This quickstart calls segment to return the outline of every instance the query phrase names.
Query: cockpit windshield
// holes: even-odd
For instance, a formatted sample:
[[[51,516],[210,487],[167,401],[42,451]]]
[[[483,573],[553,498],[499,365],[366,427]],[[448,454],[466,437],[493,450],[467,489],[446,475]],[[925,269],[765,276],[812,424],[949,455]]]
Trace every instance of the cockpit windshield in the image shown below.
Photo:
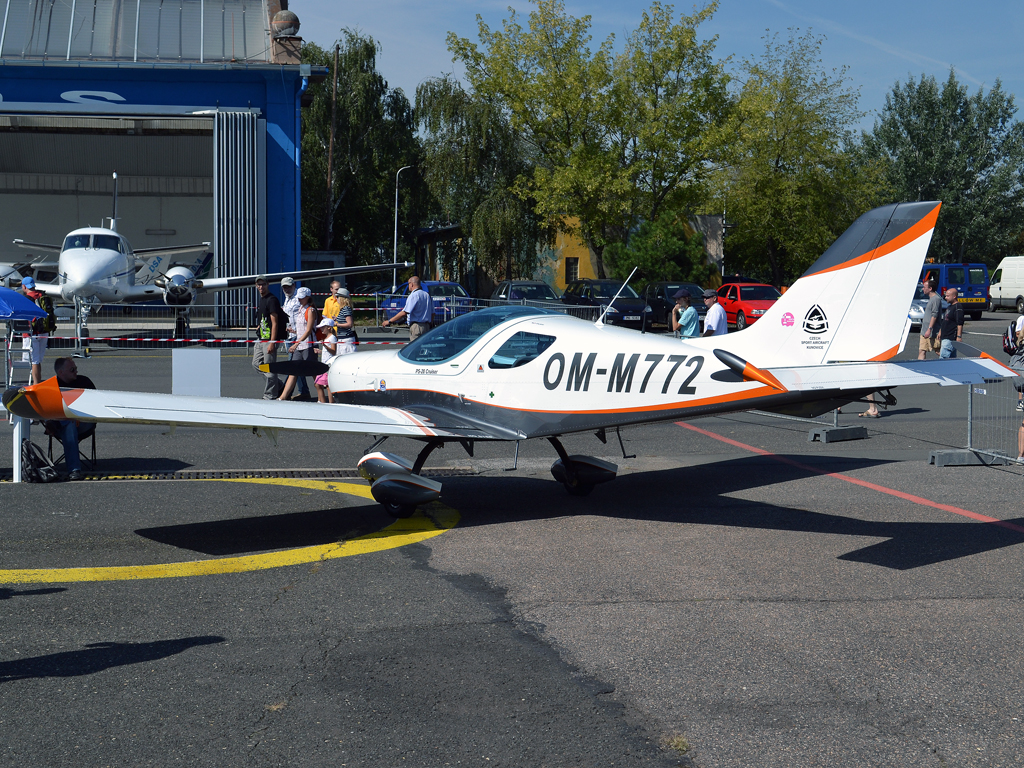
[[[532,315],[557,314],[553,311],[532,307],[514,305],[489,308],[471,312],[456,318],[432,330],[406,346],[399,353],[400,357],[410,362],[435,364],[449,360],[464,350],[490,329],[510,319]]]
[[[120,238],[112,235],[94,235],[94,249],[106,249],[118,251],[123,251]]]
[[[66,237],[62,250],[79,249],[91,247],[91,236],[87,234],[74,234]]]

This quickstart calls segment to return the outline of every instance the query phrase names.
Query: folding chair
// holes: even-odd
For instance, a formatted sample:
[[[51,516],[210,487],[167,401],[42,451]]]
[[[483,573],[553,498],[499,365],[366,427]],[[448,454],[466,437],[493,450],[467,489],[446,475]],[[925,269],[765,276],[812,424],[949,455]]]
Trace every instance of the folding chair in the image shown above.
[[[97,461],[95,436],[96,424],[85,424],[80,426],[78,447],[81,458],[87,464],[89,469],[95,469]],[[54,465],[66,459],[63,452],[54,460],[53,455],[53,445],[55,440],[62,446],[57,426],[58,422],[47,420],[44,424],[44,433],[49,437],[47,455]],[[87,440],[91,441],[90,450],[88,454],[83,450],[83,443]]]

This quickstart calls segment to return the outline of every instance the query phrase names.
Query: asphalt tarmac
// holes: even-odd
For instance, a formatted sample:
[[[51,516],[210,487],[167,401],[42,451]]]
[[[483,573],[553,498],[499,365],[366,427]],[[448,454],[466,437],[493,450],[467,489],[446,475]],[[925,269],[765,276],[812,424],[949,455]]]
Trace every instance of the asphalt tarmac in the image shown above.
[[[0,600],[4,625],[0,647],[0,765],[437,766],[1010,766],[1022,763],[1021,486],[1020,467],[934,467],[929,452],[966,444],[966,387],[896,389],[897,403],[876,420],[857,419],[858,404],[845,407],[839,423],[868,426],[869,439],[838,443],[808,442],[808,425],[746,414],[624,430],[626,460],[613,436],[605,446],[590,435],[569,438],[566,449],[619,463],[621,476],[584,499],[569,497],[548,472],[554,453],[546,443],[524,443],[515,472],[511,446],[478,446],[473,458],[454,446],[434,453],[427,466],[464,471],[444,478],[443,503],[396,527],[369,498],[360,480],[93,480],[44,486],[0,483]],[[351,469],[371,439],[282,433],[277,444],[241,431],[103,425],[98,436],[99,471],[107,476],[180,470]],[[104,388],[170,392],[170,351],[97,349],[79,368]],[[258,397],[263,385],[239,350],[222,352],[224,395]],[[1000,312],[968,325],[964,340],[1004,360],[998,338],[1011,316]],[[415,443],[393,439],[386,449],[412,457]],[[10,446],[10,427],[0,424],[0,446]],[[916,356],[917,335],[911,335],[904,358]],[[0,450],[0,473],[12,462],[7,448]]]

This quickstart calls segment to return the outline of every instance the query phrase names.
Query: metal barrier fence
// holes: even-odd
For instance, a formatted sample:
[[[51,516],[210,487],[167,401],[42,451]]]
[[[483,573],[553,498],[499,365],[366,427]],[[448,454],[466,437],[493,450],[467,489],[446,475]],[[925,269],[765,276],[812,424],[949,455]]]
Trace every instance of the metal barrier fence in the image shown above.
[[[1024,402],[1018,386],[1024,388],[1024,379],[987,379],[981,384],[968,386],[967,413],[968,417],[967,450],[997,459],[1003,459],[1015,463],[1024,463],[1020,458],[1024,444]]]

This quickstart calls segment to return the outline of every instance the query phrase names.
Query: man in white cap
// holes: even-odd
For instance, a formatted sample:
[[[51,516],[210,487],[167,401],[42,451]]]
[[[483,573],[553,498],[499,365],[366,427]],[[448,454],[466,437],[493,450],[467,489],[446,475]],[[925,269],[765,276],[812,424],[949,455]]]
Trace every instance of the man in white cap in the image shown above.
[[[704,331],[702,337],[722,335],[726,334],[728,329],[727,321],[727,317],[723,307],[718,302],[718,295],[715,290],[709,288],[704,291],[703,297],[707,311],[705,319]]]

